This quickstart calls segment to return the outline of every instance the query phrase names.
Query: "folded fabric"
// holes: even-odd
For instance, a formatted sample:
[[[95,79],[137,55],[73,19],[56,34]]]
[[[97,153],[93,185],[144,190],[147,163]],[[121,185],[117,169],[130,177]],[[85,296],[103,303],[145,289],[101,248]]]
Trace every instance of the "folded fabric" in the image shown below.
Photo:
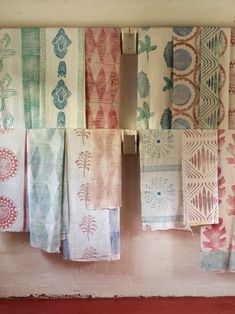
[[[173,85],[172,76],[173,59],[172,28],[164,28],[160,27],[156,28],[146,28],[138,28],[138,71],[137,118],[137,129],[170,129],[172,120],[172,89]]]
[[[85,37],[86,72],[86,103],[87,125],[88,128],[119,128],[119,108],[120,86],[120,57],[121,53],[120,46],[120,30],[117,28],[86,28]]]
[[[84,29],[80,28],[23,28],[21,29],[1,29],[0,32],[0,103],[0,127],[28,128],[79,127],[85,127],[85,38]]]
[[[185,229],[182,193],[182,181],[181,142],[181,130],[176,130],[172,131],[168,130],[142,130],[139,132],[140,140],[139,138],[140,144],[139,148],[140,152],[140,169],[141,191],[142,223],[144,231],[148,228],[152,230],[177,229]]]
[[[91,192],[91,185],[90,180],[92,148],[92,134],[97,132],[101,133],[103,130],[73,129],[66,129],[66,148],[67,162],[66,166],[68,194],[69,214],[69,229],[64,242],[64,259],[87,261],[92,260],[111,260],[119,258],[119,209],[112,209],[112,207],[104,208],[98,208],[101,210],[90,210]]]
[[[33,129],[28,131],[28,188],[28,199],[30,239],[31,246],[40,248],[45,251],[52,253],[55,252],[59,252],[61,236],[61,215],[63,203],[63,175],[64,153],[64,129]]]
[[[199,128],[204,129],[217,129],[219,122],[219,94],[220,72],[220,66],[221,42],[221,29],[218,27],[213,27],[208,26],[204,27],[201,27],[201,37],[200,41],[201,47],[201,61],[200,66],[201,73],[200,80],[200,99],[198,111]]]
[[[173,114],[172,129],[193,129],[198,127],[197,114],[199,99],[200,54],[200,27],[173,27],[174,34],[173,41],[173,63],[174,67],[173,72]]]
[[[218,223],[211,226],[205,226],[201,228],[201,268],[205,271],[235,271],[235,195],[235,174],[234,170],[235,160],[235,132],[231,130],[219,130],[219,137],[218,141],[219,145],[218,156],[218,191],[219,213],[219,219]]]
[[[182,150],[183,154],[182,159],[183,187],[184,206],[185,216],[185,223],[189,226],[208,224],[218,223],[219,216],[218,207],[218,178],[217,174],[218,158],[218,152],[217,130],[184,130],[182,136]]]
[[[116,208],[121,206],[121,132],[119,129],[111,130],[113,129],[106,130],[91,130],[91,164],[90,175],[91,193],[89,205],[89,209],[104,208]]]
[[[231,28],[230,50],[230,64],[229,83],[229,129],[235,129],[235,28]]]
[[[26,198],[25,163],[25,154],[26,134],[25,130],[0,129],[0,231],[8,231],[15,232],[26,231],[27,227]]]

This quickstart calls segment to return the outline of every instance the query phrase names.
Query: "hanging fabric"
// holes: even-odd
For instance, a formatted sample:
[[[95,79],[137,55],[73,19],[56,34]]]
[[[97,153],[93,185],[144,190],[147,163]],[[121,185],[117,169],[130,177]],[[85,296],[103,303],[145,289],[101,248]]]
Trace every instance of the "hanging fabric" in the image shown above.
[[[205,226],[201,228],[201,268],[205,271],[227,271],[225,270],[235,271],[235,195],[235,184],[234,186],[235,178],[234,168],[235,162],[235,132],[231,130],[219,130],[218,137],[218,183],[219,220],[218,223],[210,226]]]
[[[172,34],[172,28],[157,28],[138,28],[138,71],[137,118],[137,129],[171,129],[172,111],[172,89],[173,85],[172,78],[173,57]]]
[[[75,129],[68,129],[66,132],[66,141],[67,163],[66,167],[68,192],[69,216],[69,230],[65,237],[64,246],[64,255],[66,259],[86,261],[93,260],[110,260],[119,258],[119,209],[114,209],[110,206],[106,208],[96,208],[92,210],[90,205],[91,199],[91,186],[92,148],[92,135],[98,131],[106,138],[106,134],[101,130]],[[106,130],[112,134],[114,130]]]
[[[220,59],[219,82],[219,107],[218,128],[221,129],[228,129],[229,127],[229,90],[230,56],[230,47],[231,29],[229,28],[221,28],[221,36],[220,55]]]
[[[91,168],[90,172],[91,192],[91,197],[89,205],[89,209],[104,208],[116,208],[121,206],[121,131],[118,129],[113,130],[111,129],[107,130],[103,129],[104,130],[91,130]]]
[[[86,103],[87,125],[88,128],[119,128],[119,115],[120,81],[120,30],[116,28],[86,28],[85,40],[86,64]]]
[[[0,127],[15,128],[41,128],[45,127],[49,128],[60,127],[85,127],[85,36],[84,29],[80,28],[24,28],[20,29],[1,29],[0,32],[0,103]]]
[[[221,42],[221,29],[218,27],[201,27],[201,38],[200,42],[201,46],[201,72],[200,95],[200,99],[198,111],[199,128],[204,129],[217,129],[219,121],[219,93],[220,71],[220,64]]]
[[[200,27],[173,27],[173,66],[174,64],[173,73],[173,116],[172,129],[193,129],[198,127],[197,114],[199,98],[200,70]]]
[[[59,252],[61,236],[61,218],[63,199],[63,175],[64,153],[64,129],[32,129],[28,131],[28,151],[27,155],[28,163],[28,204],[30,227],[30,242],[31,246],[40,248],[45,251],[52,253]]]
[[[230,49],[230,64],[229,83],[229,129],[235,129],[235,28],[231,28],[231,32]]]
[[[151,228],[151,230],[180,229],[185,229],[183,208],[182,191],[182,181],[181,142],[181,131],[153,130],[140,130],[140,167],[142,220],[143,229]]]
[[[26,188],[25,173],[27,165],[25,165],[25,156],[26,134],[25,130],[0,129],[0,231],[5,231],[18,232],[27,230],[26,196]]]
[[[217,150],[218,152],[217,131],[215,130],[185,130],[182,135],[182,152],[183,190],[185,218],[185,223],[189,226],[218,223],[219,216],[218,207],[218,179],[217,175],[218,157]]]

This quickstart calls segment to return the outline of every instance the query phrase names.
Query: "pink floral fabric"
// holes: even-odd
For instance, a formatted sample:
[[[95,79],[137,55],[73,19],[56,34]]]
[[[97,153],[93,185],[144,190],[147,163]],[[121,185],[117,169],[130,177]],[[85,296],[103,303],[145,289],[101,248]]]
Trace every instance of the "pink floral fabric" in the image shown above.
[[[235,131],[229,130],[218,130],[218,193],[219,215],[219,223],[209,226],[205,226],[201,228],[201,266],[204,271],[224,271],[226,270],[235,271],[235,170]]]

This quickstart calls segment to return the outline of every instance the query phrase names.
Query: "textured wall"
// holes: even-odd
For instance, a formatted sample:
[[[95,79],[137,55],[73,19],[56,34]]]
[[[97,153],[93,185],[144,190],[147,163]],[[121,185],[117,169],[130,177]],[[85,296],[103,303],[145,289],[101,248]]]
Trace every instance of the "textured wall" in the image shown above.
[[[0,234],[0,296],[22,296],[34,294],[58,295],[129,296],[183,295],[202,296],[235,295],[234,274],[223,274],[201,273],[200,268],[200,254],[199,231],[194,233],[178,231],[142,232],[141,227],[138,182],[138,161],[137,156],[124,156],[123,165],[123,207],[121,213],[121,260],[116,262],[86,263],[80,263],[63,261],[60,255],[49,255],[29,246],[28,235],[22,234]],[[0,0],[0,26],[51,25],[126,25],[149,24],[162,25],[211,24],[232,25],[235,9],[235,1],[206,0],[202,1],[178,0],[159,1],[154,0],[144,1],[135,0],[113,1],[106,0],[98,1],[101,5],[97,5],[97,1],[89,0],[83,1],[75,0],[59,1],[49,0],[26,1]],[[124,56],[123,63],[122,96],[121,118],[123,128],[135,128],[136,56]],[[213,7],[208,5],[213,3]]]

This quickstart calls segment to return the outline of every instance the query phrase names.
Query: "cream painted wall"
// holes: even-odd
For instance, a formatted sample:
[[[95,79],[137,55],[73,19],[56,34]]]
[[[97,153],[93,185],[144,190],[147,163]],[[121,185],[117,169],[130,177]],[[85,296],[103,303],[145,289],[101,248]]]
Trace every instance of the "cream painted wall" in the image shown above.
[[[29,246],[28,235],[0,233],[0,296],[52,295],[101,296],[154,296],[158,295],[195,296],[206,296],[235,295],[234,274],[222,274],[204,273],[200,271],[200,254],[199,231],[193,233],[178,231],[145,232],[141,231],[139,192],[138,160],[136,156],[123,156],[123,207],[121,213],[121,260],[116,262],[86,263],[80,263],[63,261],[60,255],[49,255]],[[90,0],[52,0],[48,1],[42,0],[0,0],[0,27],[13,26],[98,25],[115,25],[120,26],[143,25],[189,25],[193,24],[232,25],[235,18],[235,0],[230,0],[169,0],[165,1],[147,0],[128,0],[120,1],[102,0],[98,1]],[[135,128],[136,76],[136,56],[123,56],[122,65],[122,87],[121,120],[123,128]]]

